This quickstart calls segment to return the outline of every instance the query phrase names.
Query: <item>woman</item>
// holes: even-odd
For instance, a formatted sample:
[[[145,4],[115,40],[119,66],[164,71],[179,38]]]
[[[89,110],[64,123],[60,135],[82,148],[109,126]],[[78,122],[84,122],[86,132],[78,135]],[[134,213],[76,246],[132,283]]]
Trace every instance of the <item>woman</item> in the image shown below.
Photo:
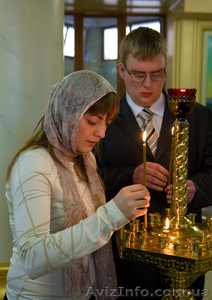
[[[53,86],[45,115],[41,120],[32,136],[22,147],[18,152],[8,168],[7,189],[6,194],[8,202],[10,221],[14,242],[13,253],[7,279],[7,296],[8,300],[24,299],[90,299],[94,289],[101,299],[114,299],[109,291],[116,288],[116,280],[111,249],[109,241],[113,231],[118,230],[131,219],[146,213],[149,202],[149,193],[141,184],[123,188],[114,199],[105,204],[104,190],[96,170],[96,162],[91,150],[105,134],[106,128],[115,117],[119,109],[118,95],[110,84],[101,76],[91,71],[78,71],[67,76]]]

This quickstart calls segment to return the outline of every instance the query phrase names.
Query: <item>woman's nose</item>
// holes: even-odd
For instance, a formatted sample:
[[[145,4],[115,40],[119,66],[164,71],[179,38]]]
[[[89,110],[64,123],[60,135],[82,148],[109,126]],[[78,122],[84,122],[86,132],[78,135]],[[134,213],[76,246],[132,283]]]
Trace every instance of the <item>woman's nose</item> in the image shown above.
[[[100,124],[102,125],[98,126],[97,131],[96,129],[95,135],[99,137],[100,138],[104,138],[105,136],[106,128],[105,124]]]

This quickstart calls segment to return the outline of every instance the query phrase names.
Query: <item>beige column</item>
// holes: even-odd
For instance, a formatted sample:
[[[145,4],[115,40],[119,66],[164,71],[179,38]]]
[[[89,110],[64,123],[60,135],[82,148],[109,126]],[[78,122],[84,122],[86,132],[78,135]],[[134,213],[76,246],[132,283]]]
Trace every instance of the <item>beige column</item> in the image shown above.
[[[20,146],[33,131],[38,121],[44,113],[49,96],[49,88],[55,83],[63,77],[63,32],[64,0],[1,0],[0,3],[0,146],[0,235],[1,239],[0,246],[0,263],[9,261],[11,255],[12,243],[12,239],[8,219],[8,212],[5,194],[5,184],[7,167],[12,158]]]

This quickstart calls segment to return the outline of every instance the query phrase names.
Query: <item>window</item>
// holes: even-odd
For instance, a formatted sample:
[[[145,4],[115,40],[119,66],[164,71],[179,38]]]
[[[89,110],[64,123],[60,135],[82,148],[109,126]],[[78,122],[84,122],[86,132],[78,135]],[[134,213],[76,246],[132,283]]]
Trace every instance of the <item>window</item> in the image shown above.
[[[125,91],[124,83],[123,85],[117,73],[118,55],[118,29],[121,24],[118,24],[119,17],[114,15],[108,16],[94,17],[88,16],[86,17],[80,14],[75,16],[70,14],[64,15],[64,74],[66,75],[77,70],[87,69],[96,72],[106,78],[118,92],[120,96],[123,95]],[[148,26],[157,30],[157,28],[153,27],[157,23],[159,24],[160,32],[164,35],[164,16],[130,15],[126,15],[126,19],[127,33],[139,26]],[[75,37],[75,24],[83,24],[83,28],[79,28],[79,36]],[[126,28],[120,28],[122,33],[126,29]]]
[[[117,38],[118,34],[117,29],[117,18],[109,17],[84,17],[83,20],[83,29],[87,32],[84,36],[83,50],[84,52],[84,61],[83,68],[94,71],[101,75],[109,81],[116,90],[117,88],[117,55],[118,47],[117,43],[118,39]],[[107,46],[106,50],[103,46]]]
[[[74,27],[70,26],[64,25],[63,32],[63,50],[64,56],[70,57],[74,57],[75,53],[75,36]]]

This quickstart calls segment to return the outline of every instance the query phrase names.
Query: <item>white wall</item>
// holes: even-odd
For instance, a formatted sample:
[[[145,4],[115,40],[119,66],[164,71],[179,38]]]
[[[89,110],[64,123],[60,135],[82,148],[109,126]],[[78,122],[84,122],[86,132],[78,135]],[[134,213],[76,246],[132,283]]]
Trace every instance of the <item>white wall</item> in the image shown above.
[[[63,66],[63,32],[64,0],[1,0],[0,3],[0,144],[0,222],[0,235],[1,239],[0,248],[0,262],[8,262],[11,256],[12,240],[8,220],[8,213],[5,195],[5,182],[7,166],[22,143],[27,139],[34,129],[38,121],[44,113],[49,96],[49,88],[60,79],[62,78],[64,73]]]

